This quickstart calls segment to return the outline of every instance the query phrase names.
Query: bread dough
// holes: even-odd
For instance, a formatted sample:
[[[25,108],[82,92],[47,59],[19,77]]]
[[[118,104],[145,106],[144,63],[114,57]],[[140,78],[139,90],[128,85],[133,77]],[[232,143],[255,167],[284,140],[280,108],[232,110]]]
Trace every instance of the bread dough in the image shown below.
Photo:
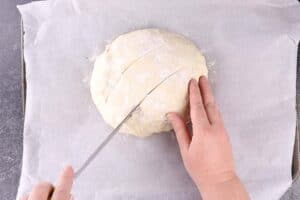
[[[135,31],[122,35],[115,39],[95,61],[94,68],[90,84],[92,98],[95,104],[105,121],[113,127],[116,127],[130,111],[137,104],[146,96],[139,107],[123,125],[120,131],[140,137],[148,136],[154,133],[169,131],[171,128],[166,119],[166,113],[171,111],[180,113],[187,120],[186,112],[187,104],[188,83],[191,78],[197,78],[201,75],[207,76],[208,71],[206,65],[205,58],[194,44],[181,35],[157,29],[146,29]],[[157,88],[147,95],[150,91],[161,82]]]

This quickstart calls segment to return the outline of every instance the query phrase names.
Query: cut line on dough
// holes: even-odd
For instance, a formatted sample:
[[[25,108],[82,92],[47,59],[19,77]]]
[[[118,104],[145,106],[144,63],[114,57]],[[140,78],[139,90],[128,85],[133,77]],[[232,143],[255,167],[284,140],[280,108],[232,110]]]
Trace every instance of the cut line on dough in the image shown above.
[[[154,91],[166,81],[172,77],[172,76],[176,74],[184,68],[182,67],[177,70],[173,72],[167,76],[152,88],[141,100],[138,104],[137,106],[138,108],[153,91]]]
[[[135,64],[135,63],[144,58],[151,53],[162,48],[162,47],[166,45],[161,44],[155,47],[150,49],[143,54],[138,57],[129,63],[123,71],[122,71],[120,76],[112,88],[109,93],[106,97],[105,99],[105,103],[107,103],[108,100],[112,91],[116,88],[118,84],[121,79],[121,77],[125,74],[127,70]]]

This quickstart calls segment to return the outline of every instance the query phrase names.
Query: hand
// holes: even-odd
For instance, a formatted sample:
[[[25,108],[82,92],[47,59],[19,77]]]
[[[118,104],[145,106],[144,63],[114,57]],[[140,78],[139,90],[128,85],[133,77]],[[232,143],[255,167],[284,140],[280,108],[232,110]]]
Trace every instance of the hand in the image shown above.
[[[201,76],[199,83],[194,79],[190,81],[189,88],[190,112],[191,122],[192,120],[193,137],[191,138],[185,123],[179,115],[175,113],[169,113],[167,116],[175,131],[180,148],[183,161],[188,172],[197,185],[202,185],[208,183],[215,183],[233,178],[235,176],[234,163],[230,144],[219,112],[214,100],[214,98],[206,78]]]
[[[203,199],[222,199],[226,199],[224,195],[221,197],[215,193],[225,193],[220,191],[225,188],[223,183],[229,183],[236,188],[236,184],[241,185],[239,180],[235,173],[233,157],[230,143],[219,111],[217,107],[207,79],[204,77],[200,77],[199,83],[194,79],[190,81],[189,88],[190,115],[192,123],[193,135],[191,136],[185,123],[179,114],[175,113],[168,113],[167,118],[172,125],[175,131],[177,140],[179,144],[181,154],[185,168],[201,192]],[[231,196],[227,199],[237,199]],[[212,191],[212,187],[219,191],[213,191]]]
[[[55,187],[50,183],[45,182],[37,184],[32,190],[30,194],[20,199],[22,200],[71,200],[72,198],[71,194],[70,194],[73,182],[73,178],[74,174],[72,167],[68,166],[63,170],[63,171],[59,178]]]

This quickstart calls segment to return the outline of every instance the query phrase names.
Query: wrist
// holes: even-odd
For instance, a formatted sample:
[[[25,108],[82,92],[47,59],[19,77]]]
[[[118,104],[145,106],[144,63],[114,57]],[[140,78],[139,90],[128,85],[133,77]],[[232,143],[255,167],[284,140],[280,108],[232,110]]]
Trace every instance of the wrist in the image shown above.
[[[240,200],[249,200],[249,197],[246,191],[239,178],[235,174],[229,175],[231,174],[228,174],[219,179],[216,181],[208,181],[202,182],[197,185],[198,189],[200,192],[203,200],[217,200],[221,199]]]
[[[239,179],[235,172],[233,171],[228,171],[224,172],[215,174],[208,174],[204,176],[202,176],[196,179],[195,182],[199,190],[201,189],[202,190],[206,188],[210,188],[215,186],[228,183],[234,181],[239,181]]]

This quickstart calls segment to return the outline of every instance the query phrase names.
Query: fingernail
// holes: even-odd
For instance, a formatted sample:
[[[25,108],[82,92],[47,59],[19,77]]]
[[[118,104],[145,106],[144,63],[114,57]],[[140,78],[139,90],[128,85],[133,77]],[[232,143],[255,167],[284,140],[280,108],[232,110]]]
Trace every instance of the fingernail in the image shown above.
[[[206,77],[207,76],[202,75],[199,77],[199,80],[204,79],[205,81]]]
[[[192,78],[191,81],[191,85],[196,86],[197,84],[197,83],[196,79]]]
[[[64,172],[68,171],[67,172],[73,175],[74,173],[73,167],[70,165],[66,165],[63,170]]]
[[[68,170],[69,169],[73,167],[70,165],[65,165],[64,168],[64,170]]]
[[[169,118],[170,113],[166,113],[165,116],[167,118]]]
[[[172,117],[172,114],[170,113],[166,113],[166,115],[165,115],[168,121],[170,121]]]

